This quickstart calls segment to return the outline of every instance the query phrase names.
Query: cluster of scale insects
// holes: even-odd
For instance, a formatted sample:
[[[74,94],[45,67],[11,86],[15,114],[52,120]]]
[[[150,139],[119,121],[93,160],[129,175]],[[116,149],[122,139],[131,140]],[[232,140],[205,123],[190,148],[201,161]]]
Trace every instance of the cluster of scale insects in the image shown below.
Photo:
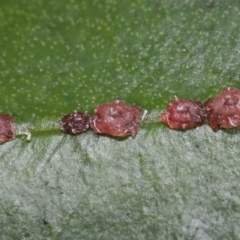
[[[165,112],[161,113],[159,117],[159,121],[167,125],[172,129],[183,130],[199,127],[205,123],[209,124],[211,128],[215,130],[221,128],[232,128],[240,126],[240,90],[235,88],[227,87],[221,93],[203,103],[199,101],[175,98],[167,107]],[[134,136],[138,133],[141,124],[147,112],[139,107],[127,104],[120,100],[114,100],[116,101],[96,106],[93,117],[91,117],[85,112],[81,112],[75,111],[62,117],[61,120],[60,127],[61,131],[70,134],[75,135],[86,131],[90,128],[97,134],[105,134],[116,137],[121,137]],[[27,134],[27,140],[30,140],[31,135],[28,131],[23,133],[19,131],[16,123],[12,117],[8,115],[0,115],[0,143],[3,143],[15,139],[16,135],[21,134]]]

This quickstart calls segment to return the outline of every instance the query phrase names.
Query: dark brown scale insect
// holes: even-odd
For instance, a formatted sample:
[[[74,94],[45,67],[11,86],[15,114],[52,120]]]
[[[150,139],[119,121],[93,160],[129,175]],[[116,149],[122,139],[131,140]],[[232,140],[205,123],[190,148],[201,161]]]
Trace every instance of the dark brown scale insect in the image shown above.
[[[200,126],[204,123],[205,119],[205,113],[203,104],[199,101],[180,99],[176,98],[178,99],[173,100],[168,106],[166,112],[162,113],[160,116],[160,121],[163,122],[173,129],[177,129],[181,130],[194,128]]]
[[[207,121],[210,126],[214,129],[221,128],[232,128],[240,126],[240,90],[235,88],[227,87],[229,88],[223,89],[225,90],[214,97],[207,100],[204,104],[206,108],[207,117]]]
[[[61,120],[61,130],[64,132],[75,135],[86,131],[90,128],[89,127],[90,117],[84,112],[79,112],[75,111],[71,113],[62,117]]]
[[[0,143],[2,143],[15,139],[17,131],[17,125],[12,117],[8,115],[1,115],[0,113]]]
[[[137,134],[139,130],[141,122],[146,113],[139,107],[126,104],[122,101],[118,100],[113,101],[113,102],[97,106],[95,109],[95,113],[93,117],[90,122],[91,127],[95,133],[102,133],[107,134],[113,136],[123,137],[131,135],[133,136]]]

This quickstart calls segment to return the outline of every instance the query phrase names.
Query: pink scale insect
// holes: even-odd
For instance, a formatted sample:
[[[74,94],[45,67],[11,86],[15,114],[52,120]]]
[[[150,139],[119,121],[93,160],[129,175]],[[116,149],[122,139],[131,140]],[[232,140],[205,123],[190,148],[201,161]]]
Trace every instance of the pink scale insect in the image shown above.
[[[125,103],[121,100],[115,100],[115,101],[97,106],[95,109],[94,114],[90,121],[90,125],[92,129],[95,133],[107,134],[116,137],[134,136],[139,132],[140,126],[147,112],[148,111],[144,110],[137,106],[133,106]]]
[[[17,125],[12,117],[8,115],[4,115],[0,114],[0,143],[3,143],[15,139],[17,132]]]
[[[214,97],[207,100],[204,104],[206,109],[207,117],[207,121],[211,128],[215,130],[219,128],[232,128],[240,126],[240,90],[232,87],[226,87],[222,92],[218,94]]]
[[[203,105],[200,101],[190,100],[175,98],[167,107],[166,111],[160,115],[159,120],[164,123],[168,125],[170,128],[178,130],[183,130],[195,128],[202,125],[205,121],[206,117],[205,110]]]
[[[79,112],[75,110],[75,111],[62,117],[61,120],[60,127],[63,132],[74,135],[84,132],[88,130],[90,126],[90,118],[86,112]]]
[[[23,134],[27,136],[26,138],[28,141],[31,140],[31,133],[28,131],[20,131],[14,119],[9,115],[4,115],[0,114],[0,144],[13,140],[16,138],[16,135],[21,135]]]

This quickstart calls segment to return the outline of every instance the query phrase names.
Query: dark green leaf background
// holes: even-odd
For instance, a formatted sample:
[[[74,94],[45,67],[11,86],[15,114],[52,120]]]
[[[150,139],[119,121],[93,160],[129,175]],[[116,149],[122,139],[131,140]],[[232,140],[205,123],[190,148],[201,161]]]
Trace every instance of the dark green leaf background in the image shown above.
[[[239,184],[240,168],[240,134],[239,129],[213,131],[206,125],[197,129],[186,131],[174,131],[157,121],[159,114],[175,96],[205,101],[228,86],[240,88],[240,24],[240,2],[236,0],[231,1],[149,0],[81,0],[50,0],[1,0],[0,5],[0,109],[2,113],[11,114],[17,121],[21,130],[30,130],[33,136],[30,142],[23,136],[0,146],[0,219],[1,239],[140,239],[240,239],[240,188]],[[90,131],[77,136],[69,136],[60,132],[58,123],[61,116],[74,110],[87,111],[92,115],[95,105],[120,99],[148,110],[148,114],[137,137],[122,139],[96,135]]]

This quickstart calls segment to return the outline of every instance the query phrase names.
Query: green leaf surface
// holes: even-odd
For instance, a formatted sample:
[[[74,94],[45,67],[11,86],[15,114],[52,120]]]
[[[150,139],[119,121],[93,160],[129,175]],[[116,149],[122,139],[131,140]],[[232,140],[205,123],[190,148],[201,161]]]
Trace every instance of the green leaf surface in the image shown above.
[[[231,1],[149,0],[84,0],[80,1],[74,0],[31,0],[3,0],[0,4],[0,94],[0,112],[13,115],[22,131],[31,130],[32,138],[29,142],[22,135],[13,141],[0,145],[0,219],[1,239],[132,239],[240,239],[240,187],[239,183],[240,167],[240,129],[212,131],[207,125],[189,131],[175,131],[158,122],[158,116],[175,96],[203,101],[230,86],[240,88],[240,24],[240,2],[236,0]],[[148,110],[148,114],[137,136],[123,139],[94,134],[91,130],[75,137],[61,133],[58,126],[61,116],[75,110],[93,112],[94,106],[119,99]]]

